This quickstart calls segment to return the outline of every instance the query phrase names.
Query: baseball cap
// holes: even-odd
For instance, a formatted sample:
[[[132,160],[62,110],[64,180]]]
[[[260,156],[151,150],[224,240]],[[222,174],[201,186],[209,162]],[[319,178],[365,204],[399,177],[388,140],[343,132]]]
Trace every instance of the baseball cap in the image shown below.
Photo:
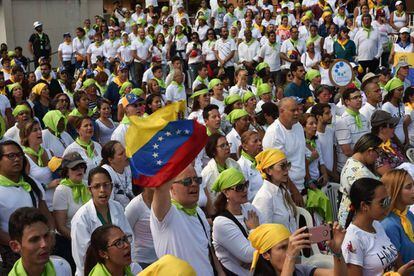
[[[366,74],[365,74],[363,78],[362,79],[361,90],[364,90],[365,86],[367,85],[369,81],[375,78],[379,77],[379,76],[371,72],[370,72]]]
[[[118,70],[122,71],[123,70],[128,69],[128,67],[126,63],[122,62],[119,64]]]
[[[139,97],[134,94],[130,93],[128,93],[123,97],[121,101],[122,105],[124,108],[128,106],[129,105],[133,104],[137,102],[141,102],[144,101],[143,99]]]
[[[400,29],[399,33],[401,34],[406,33],[410,34],[411,32],[411,31],[408,27],[404,27]]]
[[[376,127],[387,124],[394,126],[398,125],[399,121],[399,118],[397,117],[392,117],[391,114],[385,111],[381,110],[377,110],[372,114],[371,119],[371,125],[372,127]]]
[[[86,163],[85,161],[78,152],[71,152],[63,156],[62,164],[62,168],[64,168],[66,167],[71,169],[80,164],[85,164],[86,167]]]
[[[397,6],[403,4],[403,2],[401,1],[397,1],[395,4],[395,6]]]
[[[33,23],[33,27],[36,28],[43,25],[42,22],[38,21],[36,21]]]

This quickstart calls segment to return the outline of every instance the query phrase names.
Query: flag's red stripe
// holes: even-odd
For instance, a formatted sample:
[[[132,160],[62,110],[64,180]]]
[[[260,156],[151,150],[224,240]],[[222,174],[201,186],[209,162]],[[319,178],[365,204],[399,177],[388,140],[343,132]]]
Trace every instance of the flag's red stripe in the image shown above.
[[[156,187],[161,185],[170,180],[176,176],[188,166],[196,157],[205,145],[207,141],[208,137],[204,126],[194,122],[193,135],[183,144],[178,148],[174,154],[163,168],[158,171],[156,175],[152,176],[146,176],[142,175],[137,179],[133,179],[133,184],[148,187]]]

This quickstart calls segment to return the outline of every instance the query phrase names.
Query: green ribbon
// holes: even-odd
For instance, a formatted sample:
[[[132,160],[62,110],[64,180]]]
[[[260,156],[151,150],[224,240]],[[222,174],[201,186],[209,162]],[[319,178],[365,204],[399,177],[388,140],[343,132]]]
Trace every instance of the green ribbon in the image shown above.
[[[90,272],[89,275],[90,276],[112,276],[112,275],[107,269],[104,264],[98,263],[97,263]],[[134,275],[131,270],[130,266],[126,266],[124,269],[124,275],[127,276],[134,276]]]
[[[255,40],[253,39],[252,39],[248,42],[249,41],[245,41],[246,45],[249,46],[253,44]]]
[[[32,190],[31,185],[24,180],[22,176],[17,183],[2,175],[0,175],[0,186],[9,187],[22,187],[25,191],[29,192]]]
[[[224,172],[222,171],[226,170],[226,166],[222,166],[216,162],[217,168],[219,173]]]
[[[87,143],[83,141],[78,137],[77,139],[76,137],[76,143],[78,143],[82,148],[86,149],[87,155],[90,159],[94,158],[94,145],[92,140],[89,141],[89,143]]]
[[[202,77],[198,75],[196,78],[196,80],[197,80],[201,83],[206,85],[207,87],[208,85],[208,79],[206,78],[202,78]]]
[[[37,165],[41,167],[44,167],[44,162],[43,164],[42,156],[44,152],[44,150],[42,146],[39,146],[39,150],[37,152],[31,148],[29,147],[24,147],[23,145],[23,151],[26,153],[36,157],[37,159]]]
[[[196,216],[197,214],[197,205],[191,208],[186,208],[176,201],[177,200],[171,199],[171,203],[179,210],[183,211],[185,213],[190,216]]]
[[[251,168],[254,169],[256,169],[257,162],[256,162],[255,158],[252,157],[247,153],[243,150],[241,152],[241,156],[245,157],[248,160],[252,162]]]
[[[317,34],[316,36],[312,37],[310,36],[306,42],[306,43],[310,42],[315,43],[315,41],[319,39],[321,37]]]
[[[76,108],[74,108],[68,116],[80,117],[84,117],[84,115]],[[88,116],[90,117],[94,115],[94,111],[90,109],[88,109],[87,117]]]
[[[157,82],[160,87],[162,88],[166,88],[166,85],[164,80],[156,78],[155,76],[154,78]]]
[[[21,258],[17,260],[12,269],[9,273],[8,275],[11,276],[28,276],[28,275],[23,266],[22,259],[23,258]],[[41,274],[41,276],[56,276],[56,272],[53,264],[51,260],[49,260],[45,265],[44,269]]]
[[[91,197],[89,192],[87,188],[83,182],[81,182],[77,183],[68,178],[66,178],[61,180],[60,184],[68,187],[71,188],[73,198],[76,203],[82,202],[82,205],[86,203]]]
[[[354,117],[356,125],[357,125],[358,129],[361,129],[362,127],[362,123],[361,119],[360,114],[359,112],[356,112],[348,108],[345,111],[350,115],[353,117]]]

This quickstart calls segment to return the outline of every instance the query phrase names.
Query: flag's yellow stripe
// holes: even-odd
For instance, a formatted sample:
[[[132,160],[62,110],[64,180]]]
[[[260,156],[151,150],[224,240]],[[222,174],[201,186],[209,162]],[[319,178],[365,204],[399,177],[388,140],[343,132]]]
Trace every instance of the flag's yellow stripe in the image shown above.
[[[126,153],[128,157],[130,157],[149,141],[157,132],[161,130],[171,121],[178,120],[179,114],[185,112],[185,101],[179,101],[171,104],[158,110],[149,116],[144,118],[136,116],[130,116],[130,125],[127,131],[126,136]]]

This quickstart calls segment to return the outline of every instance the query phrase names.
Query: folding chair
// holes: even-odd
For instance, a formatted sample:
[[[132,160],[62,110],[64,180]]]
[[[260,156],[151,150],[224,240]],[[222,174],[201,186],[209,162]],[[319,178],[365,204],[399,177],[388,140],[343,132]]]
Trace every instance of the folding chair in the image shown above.
[[[330,183],[321,189],[327,196],[329,199],[331,203],[332,208],[333,220],[335,221],[337,220],[338,210],[338,201],[337,203],[339,188],[340,188],[340,184],[331,182]]]

